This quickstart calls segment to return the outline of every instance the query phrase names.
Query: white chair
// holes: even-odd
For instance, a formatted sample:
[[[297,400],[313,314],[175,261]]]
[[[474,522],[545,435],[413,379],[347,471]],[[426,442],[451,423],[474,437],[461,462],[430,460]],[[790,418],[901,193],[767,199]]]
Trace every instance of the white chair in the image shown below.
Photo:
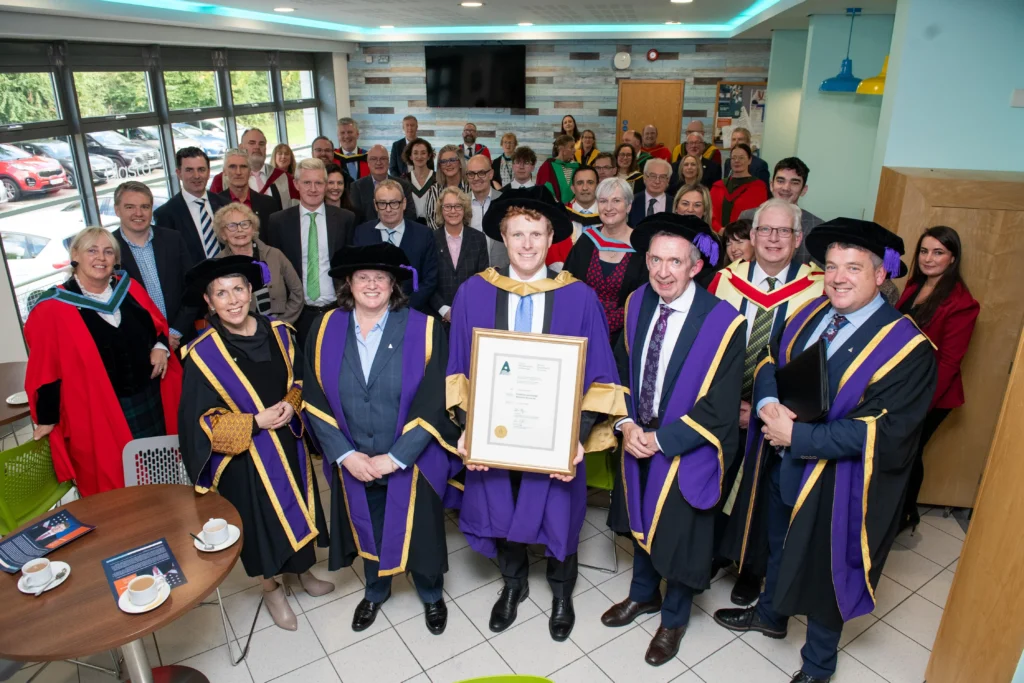
[[[181,456],[178,435],[137,439],[129,442],[124,448],[122,455],[123,472],[126,486],[169,484],[193,486]],[[238,637],[226,614],[219,586],[216,589],[217,599],[228,649],[227,653],[232,666],[236,666],[246,658],[258,615],[263,603],[262,594],[244,649],[240,644]],[[229,627],[234,638],[234,643],[240,653],[236,659],[231,649],[232,640],[228,633]],[[203,606],[214,606],[213,602],[202,602]]]

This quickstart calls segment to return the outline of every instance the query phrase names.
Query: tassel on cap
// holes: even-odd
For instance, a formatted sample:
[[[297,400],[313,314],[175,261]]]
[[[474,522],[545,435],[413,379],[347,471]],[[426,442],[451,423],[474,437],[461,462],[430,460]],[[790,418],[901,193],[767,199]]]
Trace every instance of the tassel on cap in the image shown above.
[[[400,268],[408,270],[412,273],[413,283],[413,292],[417,292],[419,288],[418,285],[418,273],[415,267],[406,265],[400,265]]]
[[[271,273],[269,267],[267,263],[262,261],[254,261],[254,263],[260,267],[263,283],[265,285],[269,285],[271,282]]]
[[[717,266],[719,258],[719,246],[711,236],[705,233],[699,233],[693,240],[693,244],[706,256],[708,261],[711,266]]]
[[[901,267],[900,255],[897,251],[890,247],[886,247],[884,252],[883,265],[884,268],[891,278],[899,278]]]

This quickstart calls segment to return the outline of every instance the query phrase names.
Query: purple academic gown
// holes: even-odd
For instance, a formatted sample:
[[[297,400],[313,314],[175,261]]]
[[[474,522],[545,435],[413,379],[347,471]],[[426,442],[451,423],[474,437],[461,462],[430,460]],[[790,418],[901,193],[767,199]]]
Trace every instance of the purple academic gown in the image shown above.
[[[467,470],[459,526],[473,549],[489,557],[496,557],[498,538],[519,543],[545,545],[547,555],[562,561],[576,552],[586,510],[586,468],[581,462],[573,480],[567,483],[552,479],[548,475],[524,472],[518,495],[514,500],[508,471],[493,468],[486,472]],[[596,399],[598,394],[607,395],[609,390],[621,394],[614,357],[609,342],[604,310],[592,288],[562,273],[562,280],[570,282],[553,290],[553,309],[550,313],[550,327],[545,333],[588,338],[584,386],[583,411],[603,407],[595,412],[604,412],[608,404]],[[494,277],[493,268],[469,279],[459,288],[452,307],[448,375],[448,408],[467,408],[473,328],[507,329],[507,320],[495,320],[499,288],[487,280]]]

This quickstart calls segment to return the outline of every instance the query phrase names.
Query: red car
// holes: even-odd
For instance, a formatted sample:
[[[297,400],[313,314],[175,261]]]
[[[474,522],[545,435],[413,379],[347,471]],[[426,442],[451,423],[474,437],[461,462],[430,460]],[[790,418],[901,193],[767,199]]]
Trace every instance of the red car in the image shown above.
[[[20,199],[24,194],[41,192],[50,193],[58,191],[68,186],[68,178],[61,164],[56,160],[48,157],[34,156],[12,145],[0,144],[0,180],[6,189],[11,201]]]

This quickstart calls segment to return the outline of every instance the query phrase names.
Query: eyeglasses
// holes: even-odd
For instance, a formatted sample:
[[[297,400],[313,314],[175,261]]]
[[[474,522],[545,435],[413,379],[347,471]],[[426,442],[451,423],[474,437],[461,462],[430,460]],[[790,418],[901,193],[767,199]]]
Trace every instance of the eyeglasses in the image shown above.
[[[459,159],[443,159],[439,161],[439,165],[454,165],[460,163]]]
[[[665,182],[669,180],[670,176],[666,174],[645,174],[645,179],[649,181],[654,181]]]
[[[386,209],[393,210],[399,209],[404,201],[405,200],[395,200],[391,201],[374,201],[375,205],[378,210],[382,210]]]
[[[390,277],[387,275],[377,274],[379,275],[371,275],[360,273],[353,276],[353,281],[362,285],[366,285],[371,283],[376,284],[385,284],[390,281]]]
[[[466,177],[470,180],[479,179],[486,179],[488,174],[492,173],[492,170],[485,171],[470,171],[466,173]]]
[[[224,225],[225,229],[230,232],[236,232],[240,230],[247,230],[252,227],[252,221],[247,219],[237,222],[228,223]]]
[[[376,156],[374,157],[367,157],[367,161],[370,163],[387,163],[389,160],[389,158],[385,156],[385,157]]]
[[[767,226],[760,226],[755,229],[757,234],[765,237],[770,236],[773,232],[778,234],[779,238],[789,238],[793,236],[794,232],[793,228],[779,228]]]
[[[593,166],[594,169],[600,172],[601,171],[608,171],[613,170],[614,167],[610,164],[606,164],[608,165]]]
[[[463,206],[460,204],[442,204],[442,210],[446,212],[453,212],[463,210]]]

